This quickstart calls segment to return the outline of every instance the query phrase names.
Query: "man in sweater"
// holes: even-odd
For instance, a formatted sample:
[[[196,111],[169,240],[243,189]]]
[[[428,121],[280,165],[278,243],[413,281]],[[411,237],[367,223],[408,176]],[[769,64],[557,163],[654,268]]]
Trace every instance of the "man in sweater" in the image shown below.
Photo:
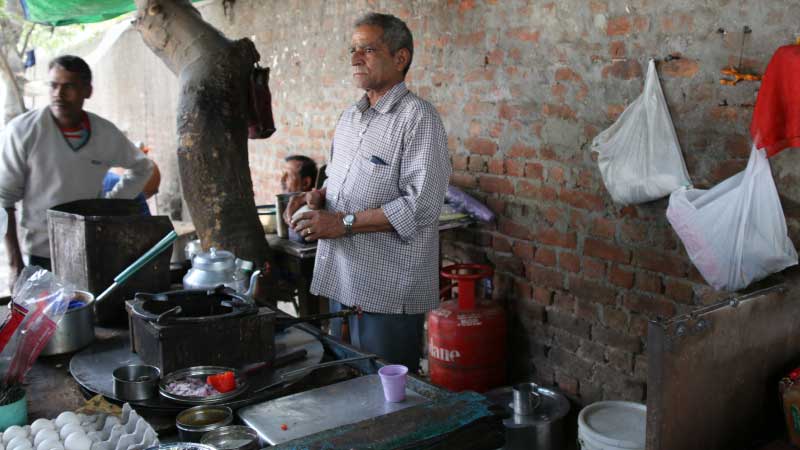
[[[84,60],[75,56],[65,55],[54,59],[49,66],[50,106],[19,115],[9,123],[0,137],[0,205],[8,214],[8,228],[4,237],[11,268],[11,285],[24,267],[23,252],[28,256],[28,264],[50,269],[50,255],[47,220],[47,210],[53,206],[81,199],[98,198],[102,196],[103,178],[110,167],[122,167],[128,170],[106,197],[131,199],[139,194],[153,171],[153,164],[124,135],[117,127],[107,120],[83,110],[84,101],[92,95],[91,70]],[[17,236],[14,204],[21,201],[20,227],[23,231],[22,242]]]

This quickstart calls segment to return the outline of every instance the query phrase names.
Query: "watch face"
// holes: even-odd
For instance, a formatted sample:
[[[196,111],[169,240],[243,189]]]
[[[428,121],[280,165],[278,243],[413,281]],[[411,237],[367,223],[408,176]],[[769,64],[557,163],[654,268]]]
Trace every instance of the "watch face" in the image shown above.
[[[355,220],[355,216],[352,214],[347,214],[343,219],[344,223],[348,225],[352,225],[353,224]]]

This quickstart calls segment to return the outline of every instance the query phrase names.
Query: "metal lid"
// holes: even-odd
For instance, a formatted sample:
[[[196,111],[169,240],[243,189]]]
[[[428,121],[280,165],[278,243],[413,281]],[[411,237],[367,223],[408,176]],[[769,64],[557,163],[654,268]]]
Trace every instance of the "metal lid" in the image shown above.
[[[192,261],[192,267],[198,269],[209,271],[217,271],[222,272],[227,271],[231,271],[235,269],[235,256],[231,252],[223,250],[218,250],[213,247],[207,252],[203,252],[197,253]]]
[[[491,401],[504,409],[508,413],[509,417],[503,421],[504,425],[509,428],[525,427],[542,423],[550,422],[554,422],[564,417],[569,413],[570,405],[566,397],[555,389],[547,388],[534,383],[529,383],[531,392],[538,394],[538,402],[532,414],[528,415],[524,415],[514,414],[512,403],[513,395],[513,389],[509,386],[496,389],[485,394]]]
[[[259,448],[259,437],[255,430],[246,426],[236,425],[232,425],[215,429],[204,434],[200,442],[211,446],[219,450],[247,450]]]

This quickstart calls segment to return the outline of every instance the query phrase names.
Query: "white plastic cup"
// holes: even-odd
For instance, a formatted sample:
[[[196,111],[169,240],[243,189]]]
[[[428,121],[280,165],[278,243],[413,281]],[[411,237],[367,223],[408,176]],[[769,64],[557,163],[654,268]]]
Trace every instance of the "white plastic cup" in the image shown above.
[[[388,365],[381,368],[378,372],[380,376],[386,401],[391,402],[401,402],[405,400],[405,391],[408,369],[405,365]]]

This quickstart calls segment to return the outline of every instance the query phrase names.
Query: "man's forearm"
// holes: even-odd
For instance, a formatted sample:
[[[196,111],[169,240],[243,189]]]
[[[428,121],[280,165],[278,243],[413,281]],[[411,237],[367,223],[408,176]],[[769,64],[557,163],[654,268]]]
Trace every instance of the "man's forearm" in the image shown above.
[[[5,236],[5,244],[9,260],[10,267],[17,272],[11,275],[16,276],[19,271],[21,271],[24,265],[17,235],[15,213],[15,208],[6,208],[8,219],[8,224]]]
[[[351,230],[355,233],[382,232],[394,231],[393,227],[381,208],[371,209],[355,213],[356,219]]]

